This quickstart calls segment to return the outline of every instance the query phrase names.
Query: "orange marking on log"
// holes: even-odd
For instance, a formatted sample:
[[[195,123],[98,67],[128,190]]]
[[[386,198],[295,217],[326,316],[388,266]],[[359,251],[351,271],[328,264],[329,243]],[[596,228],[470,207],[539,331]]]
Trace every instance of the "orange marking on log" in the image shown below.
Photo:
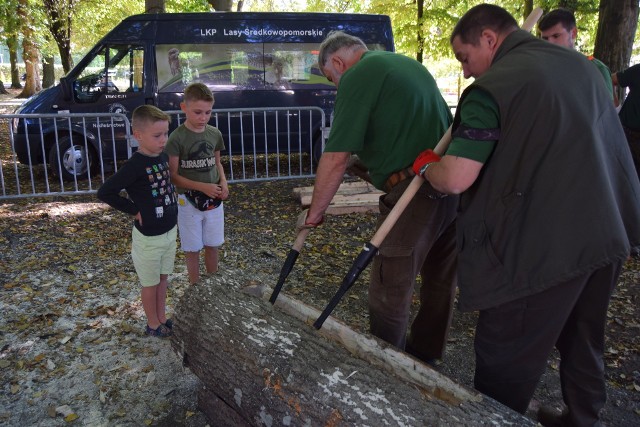
[[[263,375],[265,383],[265,388],[273,390],[274,394],[278,397],[290,407],[299,417],[302,412],[302,407],[298,398],[294,396],[287,397],[287,396],[283,389],[281,378],[275,374],[271,374],[271,372],[267,369],[263,370]]]
[[[336,409],[335,408],[332,412],[324,425],[326,427],[334,427],[338,426],[343,419],[343,418],[340,412]]]

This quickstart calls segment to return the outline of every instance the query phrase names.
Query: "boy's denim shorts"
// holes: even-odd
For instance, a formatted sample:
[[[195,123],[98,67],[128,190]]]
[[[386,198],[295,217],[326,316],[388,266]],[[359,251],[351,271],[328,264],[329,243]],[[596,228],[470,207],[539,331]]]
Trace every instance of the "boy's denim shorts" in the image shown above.
[[[174,228],[163,234],[155,236],[145,236],[134,226],[132,232],[132,245],[131,254],[136,272],[143,288],[158,285],[160,281],[160,275],[165,274],[169,274],[173,272],[175,258],[177,245],[176,241],[177,235],[177,225]]]

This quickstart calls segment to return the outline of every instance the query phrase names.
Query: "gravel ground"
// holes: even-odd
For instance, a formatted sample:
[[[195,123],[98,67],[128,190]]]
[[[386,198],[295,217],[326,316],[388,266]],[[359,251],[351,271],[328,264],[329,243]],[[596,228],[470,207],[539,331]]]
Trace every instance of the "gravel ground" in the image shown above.
[[[139,290],[128,255],[130,219],[87,196],[80,198],[11,201],[0,204],[0,242],[5,249],[0,256],[0,377],[0,422],[13,426],[33,425],[58,426],[72,421],[78,425],[166,425],[205,426],[206,420],[196,407],[197,378],[183,369],[167,341],[143,336],[144,317],[139,300]],[[221,268],[242,268],[250,279],[273,287],[294,236],[292,226],[299,208],[291,196],[291,190],[310,181],[281,181],[257,184],[234,184],[231,188],[232,198],[226,204],[227,241],[222,252]],[[317,308],[324,308],[363,244],[373,235],[374,214],[352,214],[330,217],[327,223],[310,235],[283,292]],[[611,306],[606,357],[609,400],[604,412],[605,421],[612,426],[640,425],[640,408],[638,340],[638,261],[629,260]],[[466,386],[471,386],[473,366],[472,342],[475,314],[456,312],[446,357],[437,369]],[[333,313],[357,330],[366,331],[366,271]],[[557,376],[557,359],[553,357],[533,402],[552,403],[561,401]],[[171,282],[169,306],[173,307],[188,285],[183,257],[179,255]]]
[[[86,426],[206,426],[205,416],[196,409],[196,393],[201,383],[190,371],[184,370],[168,341],[143,336],[144,316],[139,298],[139,289],[129,255],[131,219],[99,203],[92,195],[61,198],[1,200],[0,206],[0,424],[11,426],[60,426],[70,424]],[[293,187],[312,185],[310,179],[231,185],[231,199],[225,204],[227,241],[222,250],[220,268],[245,270],[247,278],[273,287],[294,237],[293,225],[300,208],[291,195]],[[605,359],[609,400],[602,414],[608,426],[640,426],[640,260],[628,260],[609,310]],[[321,310],[331,298],[361,248],[374,234],[375,214],[360,213],[330,217],[324,225],[310,234],[283,292]],[[473,371],[473,331],[476,313],[455,313],[446,357],[435,369],[471,388]],[[335,310],[334,315],[362,333],[367,331],[366,271]],[[531,406],[561,402],[557,368],[557,355],[552,356]],[[171,283],[168,303],[170,311],[188,287],[184,258],[179,253]],[[7,141],[0,135],[0,144]]]

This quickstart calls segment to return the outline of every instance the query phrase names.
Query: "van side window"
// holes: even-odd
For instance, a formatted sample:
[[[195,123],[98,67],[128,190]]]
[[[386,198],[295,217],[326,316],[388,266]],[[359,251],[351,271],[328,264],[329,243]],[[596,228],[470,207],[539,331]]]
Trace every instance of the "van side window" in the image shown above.
[[[182,92],[189,83],[199,81],[205,83],[213,92],[263,89],[270,90],[306,89],[317,90],[335,90],[335,86],[323,76],[317,65],[318,43],[255,43],[178,44],[156,44],[156,58],[158,82],[158,93]],[[368,45],[371,50],[384,50],[384,45]]]
[[[144,62],[144,51],[140,46],[124,45],[112,45],[103,47],[79,74],[78,78],[73,84],[75,100],[80,103],[96,102],[103,94],[126,92],[137,92],[143,90],[144,80],[143,66]]]
[[[262,50],[262,44],[231,44],[188,44],[172,45],[160,44],[156,45],[156,58],[159,92],[182,92],[189,83],[196,81],[205,82],[213,91],[226,91],[258,89],[264,89],[264,68]]]
[[[334,90],[335,88],[320,72],[317,65],[318,43],[226,43],[224,44],[208,44],[156,45],[156,57],[159,92],[182,92],[185,86],[194,81],[200,81],[206,84],[215,92],[221,91],[291,89],[323,89]]]
[[[275,43],[271,44],[267,43],[265,46],[265,61],[266,67],[265,78],[266,82],[274,88],[281,88],[288,89],[300,87],[301,88],[310,88],[317,85],[322,86],[331,84],[321,75],[317,65],[317,44],[297,43]]]

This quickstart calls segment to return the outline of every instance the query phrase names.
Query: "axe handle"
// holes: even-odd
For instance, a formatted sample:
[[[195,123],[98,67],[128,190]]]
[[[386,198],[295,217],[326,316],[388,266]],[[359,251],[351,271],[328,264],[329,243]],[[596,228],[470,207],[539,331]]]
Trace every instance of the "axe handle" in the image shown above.
[[[539,7],[535,7],[531,12],[522,24],[521,29],[525,30],[529,32],[530,32],[541,17],[543,13],[543,9]]]
[[[307,237],[311,229],[309,228],[305,228],[300,230],[292,246],[292,249],[298,251],[296,252],[300,252]]]

